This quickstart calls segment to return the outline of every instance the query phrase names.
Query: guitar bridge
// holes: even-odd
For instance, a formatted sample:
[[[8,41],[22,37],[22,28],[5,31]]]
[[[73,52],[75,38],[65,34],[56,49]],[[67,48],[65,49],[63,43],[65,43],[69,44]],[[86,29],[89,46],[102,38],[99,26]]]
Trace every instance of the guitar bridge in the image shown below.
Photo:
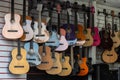
[[[36,37],[44,36],[46,35],[36,35]]]
[[[8,30],[8,32],[18,32],[18,30]]]
[[[16,68],[24,68],[24,66],[13,66]]]
[[[48,41],[45,43],[55,43],[55,41]]]

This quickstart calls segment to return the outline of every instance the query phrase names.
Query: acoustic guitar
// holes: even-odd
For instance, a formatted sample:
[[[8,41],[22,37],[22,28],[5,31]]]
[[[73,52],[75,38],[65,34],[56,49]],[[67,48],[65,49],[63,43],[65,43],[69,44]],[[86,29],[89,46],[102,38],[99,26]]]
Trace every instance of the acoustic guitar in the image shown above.
[[[53,67],[53,62],[51,54],[51,48],[47,46],[46,47],[44,43],[42,47],[41,45],[39,48],[39,53],[41,57],[41,64],[40,64],[36,67],[41,70],[47,70],[51,69],[52,65]]]
[[[106,21],[108,20],[106,19],[108,14],[106,13],[106,9],[104,9],[103,12],[105,16],[104,19],[105,17],[105,29],[102,29],[101,34],[101,42],[100,46],[104,49],[107,50],[111,50],[111,49],[113,45],[113,41],[110,36],[110,30],[108,30],[107,26],[106,22],[107,23]]]
[[[74,45],[75,44],[77,40],[75,34],[75,26],[74,25],[70,23],[70,18],[72,14],[70,6],[70,2],[68,1],[66,2],[67,16],[67,24],[63,24],[63,26],[62,26],[66,31],[66,40],[67,40],[69,45]]]
[[[38,27],[37,25],[38,30],[37,28],[35,32],[34,31],[34,36],[33,40],[38,43],[43,43],[49,40],[49,32],[47,31],[45,23],[44,24],[41,20],[41,13],[43,5],[43,4],[40,3],[40,1],[38,1],[37,8],[39,14],[38,15],[39,19],[38,17]]]
[[[59,74],[62,70],[62,67],[60,59],[60,53],[55,52],[53,48],[52,51],[52,56],[53,64],[51,68],[51,69],[46,70],[46,73],[53,75]]]
[[[89,54],[87,53],[87,49],[86,47],[84,51],[86,52],[84,53],[82,53],[82,46],[80,46],[80,54],[79,56],[78,54],[79,59],[78,64],[79,62],[80,70],[78,74],[78,76],[84,76],[88,74],[89,70],[88,66],[87,65],[87,59],[86,54]],[[80,56],[82,57],[80,61]]]
[[[100,40],[102,39],[100,39],[98,27],[94,27],[94,21],[95,23],[94,18],[94,12],[95,14],[94,6],[92,6],[91,9],[91,14],[90,12],[92,19],[92,24],[91,28],[92,32],[91,33],[93,38],[93,42],[92,46],[98,46],[99,45],[101,41]]]
[[[111,50],[105,50],[102,54],[102,60],[106,63],[113,63],[117,61],[118,57],[117,53],[116,52],[114,47],[113,46]]]
[[[26,50],[20,47],[20,39],[18,39],[18,47],[13,49],[12,52],[11,56],[12,54],[12,59],[9,65],[9,71],[13,74],[24,74],[28,72],[29,70],[29,64],[26,59]]]
[[[21,41],[28,41],[32,39],[33,37],[33,31],[31,27],[31,22],[32,20],[30,16],[26,16],[26,0],[23,0],[23,11],[22,22],[23,30],[24,32],[22,38],[21,36]]]
[[[27,54],[26,58],[29,63],[30,66],[35,66],[41,64],[41,57],[38,51],[39,47],[39,45],[37,43],[33,42],[33,39],[31,39],[30,42],[28,42],[24,44],[24,48],[26,49],[27,53]],[[31,26],[33,30],[34,27],[34,19],[32,19]]]
[[[56,30],[57,26],[53,25],[52,26],[52,10],[53,6],[52,5],[48,7],[49,15],[49,16],[51,19],[49,20],[49,24],[48,29],[49,27],[50,36],[49,40],[44,44],[47,46],[53,46],[58,47],[60,43],[59,42],[58,34],[57,33],[57,28]],[[60,5],[57,5],[58,10],[61,10],[60,9]],[[60,12],[61,11],[59,11],[59,12]]]
[[[111,37],[113,41],[113,47],[116,48],[119,46],[120,46],[120,40],[118,36],[118,32],[115,32],[114,17],[114,11],[111,11],[112,19],[112,24]]]
[[[15,13],[14,12],[14,0],[11,0],[11,13],[6,14],[4,18],[5,18],[5,24],[2,30],[2,35],[7,39],[16,39],[20,38],[23,34],[23,30],[20,24],[20,15],[19,15]],[[13,35],[14,35],[14,36],[13,37]]]
[[[57,75],[62,76],[67,76],[71,74],[72,70],[72,68],[69,62],[70,59],[69,56],[65,56],[65,52],[64,52],[60,55],[61,59],[60,57],[62,66],[62,71]]]

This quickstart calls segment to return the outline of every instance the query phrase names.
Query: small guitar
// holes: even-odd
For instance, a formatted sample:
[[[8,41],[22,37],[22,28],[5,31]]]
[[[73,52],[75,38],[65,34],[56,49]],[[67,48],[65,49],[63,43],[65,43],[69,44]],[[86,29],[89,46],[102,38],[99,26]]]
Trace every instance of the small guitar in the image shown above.
[[[101,32],[102,36],[101,34],[101,42],[100,46],[104,49],[107,50],[111,50],[112,46],[113,46],[113,42],[110,36],[110,32],[107,28],[107,26],[106,22],[107,24],[106,19],[108,14],[106,13],[106,9],[103,10],[105,17],[105,30],[104,28]]]
[[[43,43],[49,40],[49,32],[47,31],[45,23],[44,24],[41,20],[41,15],[42,7],[43,5],[39,2],[38,1],[37,9],[39,13],[38,16],[39,16],[38,21],[38,30],[37,28],[34,35],[34,39],[33,40],[38,43]]]
[[[79,59],[80,57],[81,56],[82,56],[81,60],[78,61],[80,62],[78,62],[80,66],[80,72],[78,74],[79,76],[83,76],[87,75],[89,70],[87,64],[87,57],[86,59],[85,55],[88,54],[87,52],[86,54],[87,51],[87,49],[87,47],[85,51],[86,51],[85,53],[84,53],[82,53],[82,47],[80,45],[80,53],[81,55],[78,55]]]
[[[41,70],[47,70],[51,69],[51,68],[53,65],[53,61],[51,55],[51,48],[47,46],[46,47],[44,43],[42,47],[41,45],[39,48],[39,52],[41,57],[41,64],[40,64],[36,67]]]
[[[65,55],[64,51],[61,55],[61,58],[62,70],[58,75],[61,76],[67,76],[71,74],[72,70],[72,68],[69,62],[70,59],[69,56],[65,56]]]
[[[91,32],[93,39],[93,45],[91,46],[98,46],[100,43],[101,42],[100,39],[98,27],[94,27],[94,6],[92,6],[91,9],[91,13],[90,13],[92,17],[92,28],[91,26],[92,34]],[[91,20],[91,19],[90,18],[90,20]]]
[[[60,59],[60,53],[54,52],[53,48],[52,51],[52,56],[53,64],[51,68],[52,69],[46,70],[46,73],[53,75],[59,74],[62,70],[62,67]]]
[[[44,44],[47,46],[53,46],[58,47],[60,43],[59,42],[58,33],[57,35],[57,30],[55,28],[57,27],[54,25],[52,25],[52,10],[53,6],[51,4],[48,8],[49,12],[49,16],[51,19],[49,21],[49,27],[48,25],[49,30],[51,33],[49,40]],[[60,10],[59,6],[58,9],[59,10]]]
[[[112,19],[112,26],[111,37],[113,41],[113,47],[116,48],[119,46],[120,46],[120,40],[118,36],[118,32],[115,32],[114,17],[114,11],[111,11]]]
[[[5,17],[5,24],[2,30],[2,34],[5,38],[10,39],[16,39],[20,38],[23,34],[23,30],[20,24],[20,15],[14,13],[14,0],[11,0],[11,13],[6,14]],[[14,35],[14,36],[13,37],[13,35]]]
[[[31,20],[32,20],[30,16],[26,16],[26,0],[23,0],[23,11],[22,22],[23,30],[24,32],[22,38],[21,36],[21,41],[28,41],[32,39],[33,37],[33,31],[31,27]]]
[[[111,50],[105,50],[102,54],[102,60],[106,63],[113,63],[117,61],[118,57],[117,53],[115,52],[115,48],[113,46]]]
[[[73,6],[74,10],[75,14],[74,12],[75,16],[74,20],[75,18],[74,23],[76,30],[76,36],[77,40],[76,45],[79,46],[84,44],[85,42],[85,35],[83,33],[83,29],[84,27],[80,24],[78,24],[78,13],[77,15],[78,9],[78,3],[76,2],[75,1]]]
[[[12,54],[10,55],[12,55],[12,59],[9,65],[9,71],[13,74],[24,74],[28,72],[29,70],[29,64],[26,59],[26,50],[20,47],[20,39],[18,39],[18,47],[12,50]]]
[[[67,14],[67,24],[63,24],[63,26],[62,26],[66,31],[66,38],[68,42],[69,45],[74,45],[75,44],[77,40],[75,34],[75,28],[73,24],[70,24],[70,15],[72,15],[70,7],[70,2],[68,1],[66,2]]]
[[[25,48],[27,52],[27,57],[26,55],[27,61],[28,61],[30,66],[35,66],[40,64],[41,62],[41,57],[38,51],[39,47],[39,45],[37,43],[33,42],[33,38],[31,41],[24,44],[24,48]],[[31,27],[34,28],[34,20],[32,19]]]

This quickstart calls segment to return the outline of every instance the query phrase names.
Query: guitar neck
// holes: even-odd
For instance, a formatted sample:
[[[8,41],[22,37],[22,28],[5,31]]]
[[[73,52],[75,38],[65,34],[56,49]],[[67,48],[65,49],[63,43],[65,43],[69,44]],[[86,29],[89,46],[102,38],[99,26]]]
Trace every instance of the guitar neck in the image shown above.
[[[23,0],[23,19],[22,17],[23,21],[22,19],[23,24],[26,24],[26,0]]]
[[[57,31],[59,35],[60,33],[60,22],[61,24],[60,17],[60,13],[58,13],[58,28]]]
[[[41,34],[41,12],[39,10],[39,17],[38,15],[39,19],[38,17],[38,22],[39,34]]]
[[[70,49],[71,53],[70,58],[71,56],[71,65],[74,70],[74,57],[73,50],[73,46],[71,46]]]
[[[78,23],[77,12],[76,10],[75,12],[75,18],[74,22],[76,30],[75,30],[77,33],[78,29],[78,25],[77,27]]]
[[[14,0],[11,0],[11,22],[14,21]]]
[[[21,52],[20,47],[21,49],[20,44],[20,39],[18,39],[18,52],[17,56],[21,56]]]
[[[84,30],[87,30],[87,26],[86,23],[87,25],[86,20],[86,13],[83,13],[84,19]]]

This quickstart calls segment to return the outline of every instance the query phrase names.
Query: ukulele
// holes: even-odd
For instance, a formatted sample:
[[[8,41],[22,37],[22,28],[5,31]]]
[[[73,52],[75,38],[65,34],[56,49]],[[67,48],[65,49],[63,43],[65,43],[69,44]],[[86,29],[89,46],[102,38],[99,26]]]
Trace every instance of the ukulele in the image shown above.
[[[59,74],[62,70],[62,67],[60,59],[60,53],[55,52],[53,48],[52,51],[52,56],[53,64],[51,68],[51,69],[46,70],[46,73],[53,75]]]
[[[77,40],[75,34],[75,28],[73,24],[70,24],[70,15],[72,15],[70,7],[70,2],[68,1],[66,2],[67,14],[67,24],[63,24],[63,26],[62,26],[66,31],[66,38],[68,42],[69,45],[74,45],[75,44]]]
[[[87,53],[87,49],[86,47],[84,51],[86,52],[84,53],[82,53],[82,46],[80,46],[80,55],[78,55],[79,61],[79,63],[78,61],[80,68],[80,72],[79,70],[78,76],[86,76],[88,74],[89,70],[88,66],[87,65],[87,57],[85,55],[89,53]],[[80,56],[82,56],[81,60],[80,61]]]
[[[42,47],[41,45],[39,48],[39,53],[41,57],[41,64],[40,64],[36,67],[41,70],[47,70],[51,69],[51,68],[53,65],[53,61],[51,55],[51,48],[47,46],[46,47],[44,43]]]
[[[29,63],[30,66],[35,66],[41,64],[41,56],[40,56],[38,51],[39,47],[39,45],[37,43],[33,42],[33,38],[32,40],[29,40],[31,41],[24,44],[24,48],[26,49],[27,53],[27,54],[26,58]],[[34,19],[32,19],[31,26],[33,30],[34,27]]]
[[[85,42],[86,38],[83,32],[84,28],[85,25],[86,27],[86,24],[84,24],[84,26],[80,24],[78,24],[77,15],[77,10],[75,10],[75,23],[74,21],[77,32],[76,34],[77,40],[76,44],[79,46],[83,45]],[[85,11],[86,6],[85,5],[81,5],[83,6],[83,11]],[[74,9],[77,9],[76,4],[78,3],[74,3]],[[79,15],[78,16],[79,18]]]
[[[22,38],[21,36],[21,41],[28,41],[32,39],[33,37],[33,31],[31,27],[31,20],[32,20],[30,16],[26,16],[26,0],[23,0],[23,11],[22,22],[23,30],[24,32]]]
[[[112,27],[111,36],[110,37],[112,38],[113,42],[113,47],[116,48],[120,45],[120,40],[118,36],[118,32],[115,32],[114,17],[114,11],[111,11],[112,19]]]
[[[53,46],[58,47],[60,43],[59,42],[58,33],[57,35],[57,30],[54,28],[57,26],[53,25],[52,24],[52,10],[53,6],[51,4],[48,8],[49,12],[49,17],[51,18],[49,22],[49,26],[48,27],[51,34],[50,33],[50,37],[49,40],[44,44],[47,46]],[[58,9],[60,10],[59,6]]]
[[[72,70],[72,68],[69,62],[70,58],[69,56],[65,56],[65,52],[64,52],[60,55],[61,59],[62,71],[57,75],[62,76],[67,76],[71,74]]]
[[[37,28],[34,35],[34,39],[33,40],[38,43],[43,43],[49,40],[49,32],[47,31],[45,23],[44,24],[41,20],[41,13],[43,5],[38,1],[37,8],[39,14],[38,15],[39,19],[38,17],[38,30]]]
[[[20,47],[20,39],[18,39],[18,47],[13,49],[12,52],[11,56],[12,54],[12,59],[9,65],[9,71],[13,74],[24,74],[28,72],[29,70],[29,64],[26,59],[26,50]]]
[[[106,63],[113,63],[117,61],[118,57],[117,53],[116,52],[114,47],[113,46],[111,50],[105,50],[102,54],[102,60]]]
[[[66,31],[62,28],[60,28],[61,21],[60,18],[60,11],[61,13],[60,8],[61,8],[59,4],[57,5],[58,9],[57,7],[58,11],[57,10],[58,14],[58,33],[60,34],[59,43],[60,43],[59,46],[54,50],[57,51],[63,51],[67,49],[68,47],[68,43],[65,36],[66,36]]]
[[[110,36],[110,32],[107,28],[107,25],[106,22],[107,24],[106,19],[108,14],[106,13],[106,9],[104,9],[103,12],[105,16],[104,19],[105,17],[105,29],[102,29],[101,34],[101,42],[100,46],[104,49],[107,50],[111,50],[112,46],[113,46],[113,42]]]
[[[14,0],[11,0],[11,13],[6,14],[4,18],[5,18],[5,24],[2,30],[2,34],[5,38],[10,39],[16,39],[20,38],[23,34],[23,30],[20,24],[20,15],[14,13]],[[14,36],[13,37],[13,35],[14,35]]]
[[[92,5],[90,14],[92,18],[92,27],[91,28],[92,32],[93,42],[92,46],[98,46],[100,43],[101,42],[100,39],[98,27],[94,27],[94,5],[93,7]]]

